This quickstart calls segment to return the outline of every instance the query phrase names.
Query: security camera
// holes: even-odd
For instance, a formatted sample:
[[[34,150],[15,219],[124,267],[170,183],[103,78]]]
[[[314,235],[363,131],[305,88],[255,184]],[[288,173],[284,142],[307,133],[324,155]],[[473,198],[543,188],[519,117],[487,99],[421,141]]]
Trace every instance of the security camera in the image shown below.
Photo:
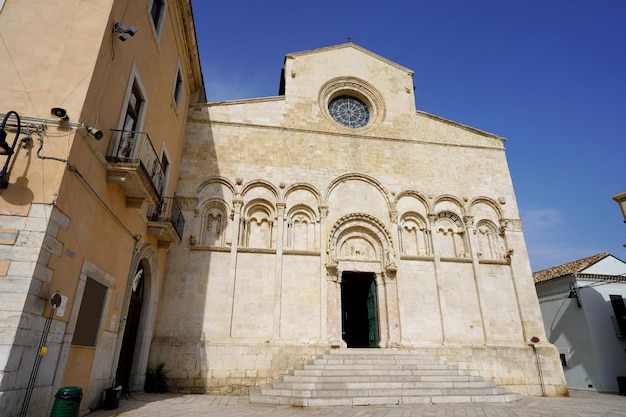
[[[137,32],[136,26],[131,25],[127,30],[124,24],[120,22],[116,22],[114,26],[113,32],[118,33],[118,37],[121,41],[125,41],[130,37],[134,36]]]
[[[103,132],[93,127],[86,127],[86,129],[94,138],[98,140],[102,139],[103,135]]]
[[[63,120],[68,120],[69,118],[65,109],[61,108],[52,108],[51,111],[51,115],[52,115]]]

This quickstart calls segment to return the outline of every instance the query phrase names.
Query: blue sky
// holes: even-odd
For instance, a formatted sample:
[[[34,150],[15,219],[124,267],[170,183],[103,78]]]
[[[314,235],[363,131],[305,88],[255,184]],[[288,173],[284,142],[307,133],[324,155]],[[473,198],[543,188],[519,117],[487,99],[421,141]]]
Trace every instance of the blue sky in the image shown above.
[[[536,271],[606,251],[626,261],[626,226],[618,206],[610,197],[626,188],[626,0],[477,0],[353,1],[319,0],[310,2],[233,0],[224,2],[193,0],[193,6],[204,77],[209,102],[277,95],[284,54],[344,43],[349,35],[358,45],[413,70],[417,109],[505,137],[507,157],[518,201],[532,268]]]

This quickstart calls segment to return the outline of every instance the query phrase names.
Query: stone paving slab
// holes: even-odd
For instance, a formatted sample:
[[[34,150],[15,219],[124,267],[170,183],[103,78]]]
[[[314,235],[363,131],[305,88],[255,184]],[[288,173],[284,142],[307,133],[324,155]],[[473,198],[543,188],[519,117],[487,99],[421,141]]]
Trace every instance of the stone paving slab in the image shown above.
[[[98,410],[91,413],[88,417],[196,417],[205,416],[238,417],[244,416],[249,417],[263,416],[274,417],[299,416],[308,417],[363,417],[367,416],[384,417],[573,417],[605,417],[626,416],[626,397],[613,394],[603,394],[587,391],[578,391],[570,390],[570,397],[523,397],[521,401],[505,404],[500,403],[482,404],[420,404],[396,406],[358,406],[312,407],[303,408],[287,406],[263,404],[250,404],[247,396],[233,396],[135,393],[128,399],[121,399],[118,410]]]

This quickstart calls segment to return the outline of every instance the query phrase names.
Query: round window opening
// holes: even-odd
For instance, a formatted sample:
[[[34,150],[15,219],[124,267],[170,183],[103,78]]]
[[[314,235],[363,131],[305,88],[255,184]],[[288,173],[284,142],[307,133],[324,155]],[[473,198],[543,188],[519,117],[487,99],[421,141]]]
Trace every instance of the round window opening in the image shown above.
[[[342,95],[332,99],[328,105],[328,109],[330,114],[336,122],[347,128],[360,128],[366,126],[370,119],[370,114],[368,106],[362,101],[352,96]]]

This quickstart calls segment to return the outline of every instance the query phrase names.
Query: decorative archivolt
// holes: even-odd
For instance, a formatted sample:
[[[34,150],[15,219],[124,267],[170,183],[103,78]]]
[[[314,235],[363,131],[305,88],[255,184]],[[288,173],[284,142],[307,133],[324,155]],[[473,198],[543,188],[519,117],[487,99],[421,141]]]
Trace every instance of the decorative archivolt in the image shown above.
[[[270,197],[266,194],[269,193],[273,198],[276,203],[280,201],[279,193],[276,187],[270,182],[265,180],[258,179],[249,182],[243,186],[240,193],[245,199],[247,195],[254,195],[255,198],[258,195],[263,195],[267,198]]]
[[[402,254],[413,256],[429,256],[433,254],[432,243],[430,239],[430,228],[425,218],[419,214],[414,212],[407,212],[402,215],[399,222],[400,246],[400,250]]]
[[[479,259],[492,260],[503,260],[507,252],[505,247],[505,243],[500,232],[500,229],[491,220],[483,219],[476,222],[475,229],[476,239],[478,246],[478,250],[477,255]]]
[[[479,217],[486,217],[493,218],[494,221],[500,221],[503,217],[503,213],[501,208],[499,204],[491,198],[482,196],[474,198],[470,201],[469,206],[469,214]]]
[[[275,210],[273,205],[265,199],[253,199],[245,204],[243,210],[242,223],[240,229],[240,245],[245,247],[264,248],[270,248],[274,246],[275,242]]]
[[[439,196],[435,199],[433,205],[434,211],[438,213],[445,212],[449,212],[454,213],[460,218],[466,215],[464,208],[464,204],[462,200],[455,196],[447,194]]]
[[[319,207],[321,200],[321,193],[313,186],[309,184],[305,183],[298,183],[291,185],[285,189],[284,194],[284,201],[287,202],[290,197],[295,193],[300,191],[304,191],[314,199],[316,207]]]
[[[393,246],[391,235],[383,223],[374,217],[363,213],[353,213],[340,218],[330,230],[328,248],[328,264],[337,264],[340,260],[351,261],[373,261],[380,262],[384,268],[395,267],[395,259],[396,255]]]
[[[330,196],[335,188],[341,184],[350,181],[361,181],[370,185],[378,191],[386,203],[388,212],[395,212],[393,203],[390,201],[389,196],[386,190],[379,181],[369,175],[358,173],[347,173],[336,178],[330,183],[326,191],[323,203],[328,204]]]
[[[412,190],[405,190],[397,194],[393,203],[397,206],[403,198],[413,198],[424,206],[426,212],[431,212],[432,208],[428,201],[427,197],[416,191]]]
[[[226,231],[228,228],[230,210],[225,200],[215,198],[204,201],[198,211],[199,212],[200,222],[199,244],[203,245],[224,246],[226,243],[225,238],[227,235]]]
[[[312,250],[319,247],[316,237],[318,236],[319,225],[314,210],[308,206],[303,204],[299,204],[292,207],[287,211],[286,216],[285,247],[300,250]]]
[[[441,257],[448,257],[461,258],[469,256],[465,233],[465,227],[464,223],[457,214],[450,211],[441,211],[434,216],[435,230],[435,237],[437,240],[437,248]]]
[[[223,195],[226,193],[220,192],[222,198],[227,199],[232,198],[236,193],[235,185],[230,181],[226,178],[219,176],[212,176],[208,177],[200,183],[196,189],[195,194],[201,201],[206,189],[212,186],[219,186],[223,190],[227,190],[230,195]],[[209,193],[209,197],[214,197],[215,191]]]

